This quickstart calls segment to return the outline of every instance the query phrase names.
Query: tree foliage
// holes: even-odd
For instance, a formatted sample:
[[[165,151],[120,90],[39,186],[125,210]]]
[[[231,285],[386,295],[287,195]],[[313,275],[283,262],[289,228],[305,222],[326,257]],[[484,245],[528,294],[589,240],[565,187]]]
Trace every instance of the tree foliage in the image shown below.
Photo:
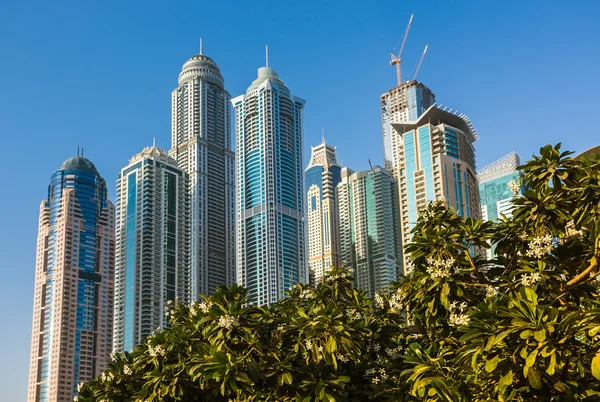
[[[522,167],[525,194],[515,199],[512,217],[489,223],[459,217],[441,201],[432,202],[420,214],[410,246],[411,271],[400,283],[371,301],[364,292],[352,287],[352,273],[335,267],[325,281],[314,290],[304,285],[293,286],[286,299],[267,308],[247,305],[246,290],[238,286],[219,288],[216,294],[192,305],[172,305],[172,328],[156,332],[130,353],[116,355],[104,375],[81,386],[78,401],[422,401],[591,401],[600,399],[600,316],[598,272],[600,253],[600,162],[578,161],[558,147],[547,146]],[[492,242],[498,257],[490,261],[481,256]]]

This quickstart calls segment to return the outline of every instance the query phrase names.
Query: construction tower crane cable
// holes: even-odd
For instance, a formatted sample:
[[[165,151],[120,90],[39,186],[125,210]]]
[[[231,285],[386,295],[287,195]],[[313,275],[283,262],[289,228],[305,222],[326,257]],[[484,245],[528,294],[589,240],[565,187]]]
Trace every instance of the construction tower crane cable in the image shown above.
[[[414,15],[412,13],[407,26],[398,55],[396,56],[391,52],[391,58],[390,65],[395,65],[396,67],[397,78],[398,86],[402,84],[401,71],[401,61],[402,61],[401,57],[407,38],[412,22]]]
[[[413,81],[417,80],[416,79],[425,56],[428,49],[428,44],[427,44],[424,50],[420,59],[413,78]]]

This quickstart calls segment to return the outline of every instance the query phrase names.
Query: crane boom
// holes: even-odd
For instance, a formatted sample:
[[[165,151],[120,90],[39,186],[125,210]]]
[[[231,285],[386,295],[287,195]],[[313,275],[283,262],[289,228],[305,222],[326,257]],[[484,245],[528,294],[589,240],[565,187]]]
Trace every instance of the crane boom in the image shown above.
[[[417,67],[414,75],[413,80],[416,80],[417,74],[418,74],[423,61],[425,56],[428,49],[428,44],[427,44],[421,57]]]
[[[396,57],[392,52],[391,57],[390,65],[395,65],[396,67],[397,78],[398,86],[402,84],[401,73],[401,61],[402,61],[401,57],[407,38],[412,22],[414,15],[415,14],[411,14],[411,16],[403,37],[401,46],[398,54]]]

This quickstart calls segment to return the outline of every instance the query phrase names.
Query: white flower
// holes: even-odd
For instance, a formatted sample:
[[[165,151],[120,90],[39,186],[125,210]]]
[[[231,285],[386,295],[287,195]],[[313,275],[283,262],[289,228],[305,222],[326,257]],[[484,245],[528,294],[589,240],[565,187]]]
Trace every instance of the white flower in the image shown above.
[[[318,349],[318,351],[322,353],[323,352],[323,348],[324,347],[320,346],[316,349]]]
[[[461,314],[451,313],[449,321],[450,321],[450,325],[454,326],[463,325],[467,325],[470,321],[470,317],[466,314]]]
[[[495,296],[498,292],[498,288],[490,285],[488,285],[485,290],[486,292],[486,298],[490,298]]]
[[[205,301],[199,304],[199,306],[200,310],[204,313],[208,313],[212,307],[213,305],[213,303],[209,301]]]
[[[303,290],[299,296],[302,300],[303,299],[307,300],[312,298],[313,296],[313,294],[311,290],[305,289],[307,290]]]
[[[154,347],[149,346],[149,348],[148,350],[151,357],[155,357],[163,355],[165,352],[165,350],[163,346],[162,345],[158,345]]]
[[[82,389],[84,384],[85,383],[81,382],[79,383],[78,383],[77,387],[77,391],[78,393],[81,392]]]
[[[226,329],[230,329],[234,326],[236,326],[238,322],[237,319],[229,315],[225,315],[220,317],[219,316],[218,325],[221,327]]]
[[[367,369],[365,372],[365,373],[367,376],[372,375],[374,375],[376,371],[375,368],[370,368],[372,369]]]
[[[79,396],[75,396],[73,400],[75,402],[77,402],[79,398],[77,397]]]
[[[521,277],[521,285],[526,286],[531,286],[535,284],[540,281],[541,281],[541,276],[540,274],[536,272],[537,273],[533,273],[530,275],[526,274]]]
[[[198,310],[196,309],[196,305],[194,304],[192,304],[189,309],[190,314],[193,316],[195,316],[197,314]]]
[[[379,377],[374,377],[372,380],[372,381],[374,384],[378,384],[380,381]]]
[[[529,242],[529,247],[527,252],[527,256],[532,257],[538,259],[542,258],[544,255],[552,251],[553,247],[554,247],[552,241],[552,236],[548,234],[549,235],[535,237],[532,241]]]
[[[379,308],[384,308],[385,305],[383,297],[378,293],[375,294],[375,299],[376,303]]]
[[[430,256],[427,258],[427,262],[429,265],[426,270],[431,275],[432,279],[441,278],[445,278],[450,277],[453,270],[458,272],[454,265],[456,261],[453,257],[446,259],[437,259]]]
[[[380,344],[376,343],[373,347],[373,349],[375,352],[379,352],[381,349],[381,348]]]
[[[305,344],[306,349],[312,349],[312,342],[311,340],[307,340],[306,339]]]
[[[133,370],[132,369],[129,365],[125,365],[123,369],[123,373],[128,376],[133,374]]]
[[[344,363],[346,363],[350,360],[344,355],[339,355],[338,357],[338,361],[339,360]]]
[[[277,328],[279,330],[277,331],[281,331],[285,328],[285,324],[279,324]]]
[[[509,180],[508,186],[509,188],[515,196],[519,194],[521,190],[520,184],[517,182],[513,180],[511,180],[510,182]]]

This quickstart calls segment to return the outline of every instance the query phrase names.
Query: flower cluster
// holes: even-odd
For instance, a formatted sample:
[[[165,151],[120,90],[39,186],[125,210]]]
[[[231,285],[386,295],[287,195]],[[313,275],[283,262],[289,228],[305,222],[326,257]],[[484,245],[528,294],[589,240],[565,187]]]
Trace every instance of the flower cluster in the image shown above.
[[[128,376],[133,374],[133,371],[130,365],[125,365],[123,369],[123,373]]]
[[[402,297],[401,290],[397,289],[391,296],[389,300],[389,302],[390,312],[398,314],[402,312],[403,307],[402,302]]]
[[[432,279],[441,278],[446,278],[450,277],[452,269],[455,263],[455,259],[451,257],[448,259],[436,259],[431,256],[427,258],[427,262],[429,265],[426,272],[430,274]]]
[[[305,343],[305,348],[310,350],[311,348],[312,350],[312,341],[310,340],[306,340]]]
[[[311,290],[307,289],[306,289],[302,291],[299,296],[300,299],[304,299],[307,300],[312,298],[313,297],[313,293]]]
[[[387,348],[385,349],[385,353],[392,359],[396,359],[401,356],[402,350],[400,347],[395,347],[397,348]]]
[[[535,284],[540,281],[542,279],[540,274],[536,272],[531,274],[526,274],[521,277],[521,284],[524,286],[530,286]]]
[[[490,285],[488,285],[485,290],[486,296],[486,298],[490,298],[496,296],[498,292],[498,288]]]
[[[110,372],[106,373],[104,373],[99,377],[102,382],[109,382],[113,380],[114,379],[114,375]]]
[[[349,358],[344,355],[340,355],[336,358],[342,362],[345,363],[349,362]]]
[[[214,304],[210,301],[205,301],[200,303],[199,302],[198,308],[204,313],[208,313],[212,307],[213,305]]]
[[[166,351],[164,347],[162,345],[158,345],[154,347],[152,346],[150,341],[147,342],[148,346],[148,351],[151,357],[155,357],[164,355]]]
[[[470,321],[470,317],[464,311],[467,310],[468,306],[466,302],[463,302],[459,305],[457,301],[453,301],[450,306],[450,312],[451,312],[449,320],[451,326],[467,325]]]
[[[548,234],[547,235],[535,237],[532,241],[529,242],[529,248],[527,252],[527,256],[532,257],[538,259],[542,258],[546,254],[553,250],[552,236]]]
[[[434,219],[435,217],[435,213],[433,210],[427,209],[423,209],[419,211],[418,215],[420,220],[423,220],[424,222],[428,222]]]
[[[509,180],[508,186],[511,191],[515,196],[519,194],[521,190],[521,187],[519,183],[513,180],[511,180],[510,182]]]
[[[221,327],[226,329],[230,329],[238,324],[238,320],[235,318],[229,315],[226,315],[219,317],[218,324]]]
[[[374,297],[376,303],[378,308],[384,308],[385,306],[384,298],[378,293],[376,293]]]

